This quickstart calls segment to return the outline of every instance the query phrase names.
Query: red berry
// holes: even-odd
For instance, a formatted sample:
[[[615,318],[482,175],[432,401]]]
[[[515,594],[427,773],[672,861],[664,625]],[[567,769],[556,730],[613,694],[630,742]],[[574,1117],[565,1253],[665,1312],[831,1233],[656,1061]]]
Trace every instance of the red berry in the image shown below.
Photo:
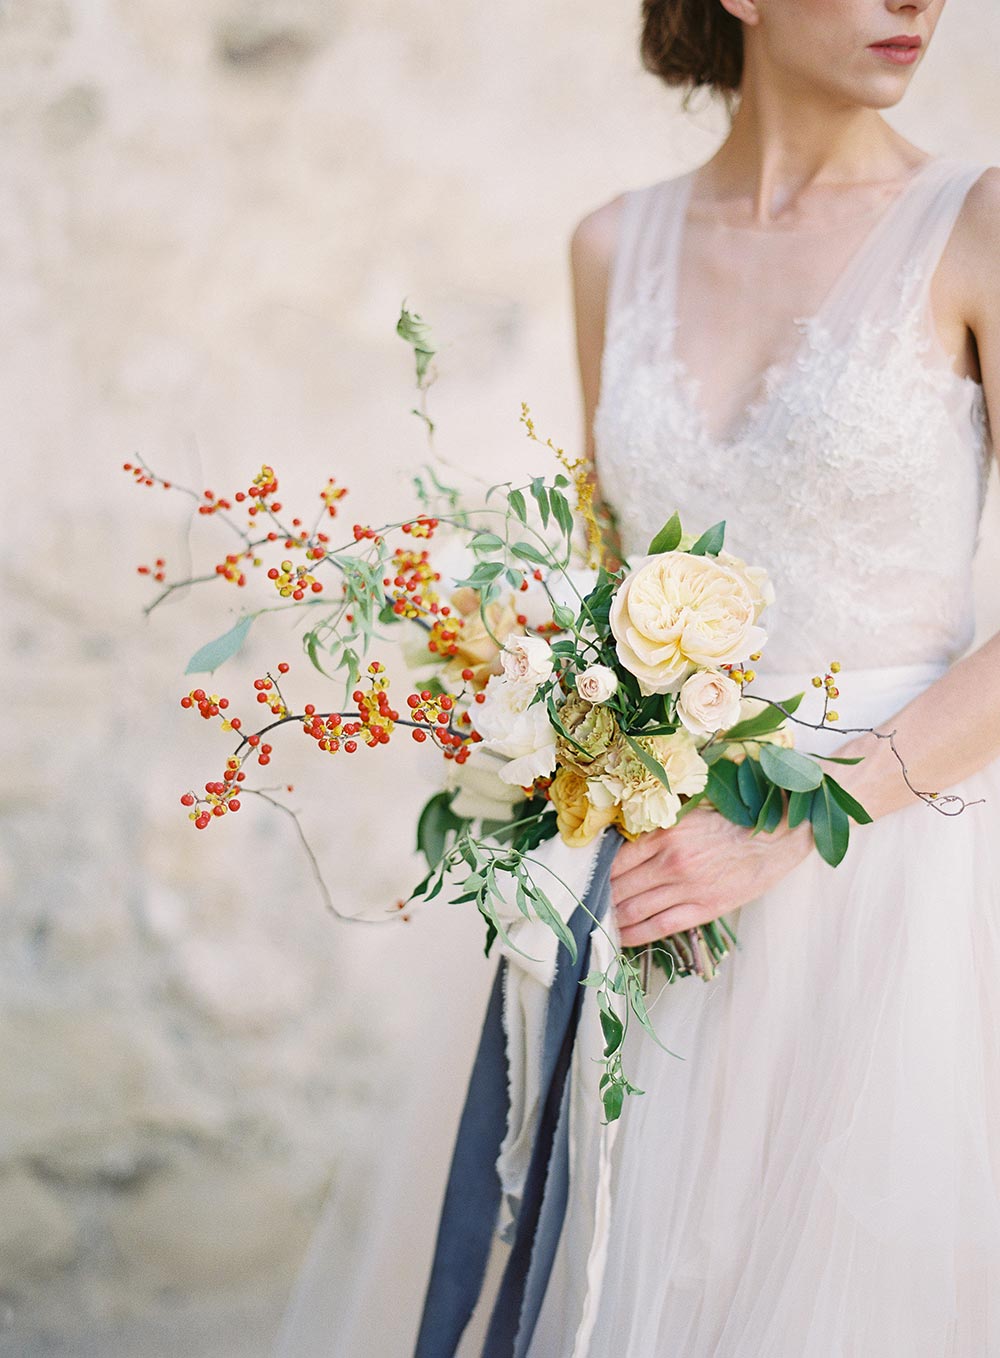
[[[427,732],[420,728],[412,730],[412,738],[419,743],[424,743],[427,738]]]
[[[357,743],[353,740],[347,740],[344,745],[344,750],[348,753],[354,753],[357,749]]]
[[[283,674],[289,672],[289,664],[285,662],[280,662],[277,668],[279,672]]]
[[[182,805],[190,807],[190,806],[194,805],[196,800],[193,794],[189,793],[185,793],[180,799]]]
[[[465,668],[462,672],[461,676],[464,681],[469,682],[474,678],[474,674],[473,670],[469,668]]]
[[[231,798],[228,803],[229,810],[235,812],[239,811],[241,807],[240,801],[236,798]]]
[[[208,814],[203,813],[197,817],[194,823],[197,829],[202,829],[206,828],[210,822],[210,818]]]

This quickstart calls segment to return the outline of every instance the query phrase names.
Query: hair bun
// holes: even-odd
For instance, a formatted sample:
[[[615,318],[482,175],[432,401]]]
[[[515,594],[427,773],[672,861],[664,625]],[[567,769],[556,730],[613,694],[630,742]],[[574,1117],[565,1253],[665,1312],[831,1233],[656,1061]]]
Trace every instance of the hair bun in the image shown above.
[[[689,86],[689,92],[705,86],[729,99],[740,87],[743,67],[743,35],[741,22],[724,8],[719,0],[642,0],[641,54],[643,66],[670,86]]]

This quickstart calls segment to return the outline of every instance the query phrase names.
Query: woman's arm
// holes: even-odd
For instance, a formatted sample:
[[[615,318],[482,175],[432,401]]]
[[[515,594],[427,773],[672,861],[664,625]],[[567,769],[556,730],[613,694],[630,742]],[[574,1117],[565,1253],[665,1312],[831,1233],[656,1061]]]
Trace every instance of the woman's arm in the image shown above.
[[[998,633],[958,663],[894,717],[875,728],[881,732],[896,731],[894,741],[914,786],[921,791],[942,792],[1000,756],[1000,637]],[[1000,457],[1000,168],[989,168],[970,190],[949,247],[952,274],[959,297],[958,312],[974,339],[992,428],[997,430],[996,454]],[[837,776],[876,818],[910,804],[913,798],[887,740],[868,734],[850,741],[838,753],[864,756],[864,762]]]
[[[623,944],[636,946],[709,921],[754,899],[814,850],[808,822],[789,832],[786,821],[771,835],[756,835],[698,807],[674,827],[646,835],[620,849],[611,872],[615,910]],[[915,789],[942,793],[1000,756],[1000,632],[950,670],[877,730],[896,733],[893,739]],[[960,334],[962,317],[975,340],[991,424],[1000,432],[1000,169],[992,168],[970,190],[949,246],[952,305]],[[839,749],[841,755],[864,755],[863,763],[843,767],[838,777],[875,819],[916,802],[887,739],[863,734]]]

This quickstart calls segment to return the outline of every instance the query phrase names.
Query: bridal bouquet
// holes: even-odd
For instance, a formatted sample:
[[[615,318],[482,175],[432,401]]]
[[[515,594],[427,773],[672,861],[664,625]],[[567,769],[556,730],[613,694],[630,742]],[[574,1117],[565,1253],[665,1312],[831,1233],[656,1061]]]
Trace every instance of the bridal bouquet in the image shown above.
[[[346,756],[387,744],[400,730],[444,759],[443,784],[422,810],[416,836],[429,870],[407,899],[433,900],[449,887],[454,901],[474,903],[487,922],[486,952],[498,935],[510,946],[508,901],[525,917],[542,920],[575,956],[575,940],[546,890],[544,866],[534,852],[550,836],[581,847],[610,826],[627,839],[674,825],[699,802],[756,833],[808,819],[822,857],[836,865],[847,851],[850,818],[865,823],[867,813],[813,756],[795,749],[791,726],[836,723],[837,663],[813,681],[826,689],[821,723],[799,723],[800,693],[770,700],[745,693],[766,640],[764,615],[775,594],[765,572],[725,551],[723,522],[692,535],[674,513],[639,560],[620,563],[607,548],[589,469],[546,440],[561,471],[517,485],[493,486],[473,508],[433,470],[415,480],[418,513],[380,528],[356,522],[339,544],[331,538],[347,490],[332,478],[321,489],[311,523],[284,510],[275,469],[264,465],[248,486],[227,498],[179,487],[203,517],[224,524],[234,545],[205,575],[168,580],[165,560],[138,568],[160,587],[147,612],[179,588],[202,581],[243,591],[255,575],[272,591],[272,601],[243,612],[234,625],[191,657],[188,673],[210,673],[237,655],[255,619],[277,608],[300,617],[303,653],[319,677],[345,679],[342,702],[294,702],[285,661],[252,680],[256,722],[235,713],[230,699],[200,683],[182,696],[181,705],[220,727],[233,741],[220,776],[179,798],[199,831],[237,812],[251,795],[293,811],[247,775],[270,764],[278,734],[296,727],[324,754]],[[708,980],[736,940],[731,924],[721,919],[640,950],[615,948],[613,964],[584,981],[596,990],[607,1042],[602,1092],[607,1118],[617,1117],[630,1086],[621,1067],[621,1047],[630,1016],[654,1034],[645,1002],[650,957],[671,980],[693,974]],[[414,348],[422,406],[415,413],[433,430],[425,405],[434,351],[425,323],[404,308],[396,330]],[[414,681],[399,701],[386,663],[372,653],[397,635]],[[171,486],[140,461],[125,468],[143,486]],[[541,444],[526,406],[521,417],[529,438]]]

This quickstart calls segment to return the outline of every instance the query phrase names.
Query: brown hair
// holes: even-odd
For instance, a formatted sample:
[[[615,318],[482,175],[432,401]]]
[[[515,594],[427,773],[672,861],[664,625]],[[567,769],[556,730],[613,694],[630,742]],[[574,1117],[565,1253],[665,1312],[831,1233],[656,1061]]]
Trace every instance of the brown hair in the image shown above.
[[[741,22],[724,8],[719,0],[642,0],[642,28],[640,49],[643,66],[671,86],[688,86],[685,104],[696,89],[705,86],[721,96],[730,107],[741,82],[743,69],[743,35]]]

